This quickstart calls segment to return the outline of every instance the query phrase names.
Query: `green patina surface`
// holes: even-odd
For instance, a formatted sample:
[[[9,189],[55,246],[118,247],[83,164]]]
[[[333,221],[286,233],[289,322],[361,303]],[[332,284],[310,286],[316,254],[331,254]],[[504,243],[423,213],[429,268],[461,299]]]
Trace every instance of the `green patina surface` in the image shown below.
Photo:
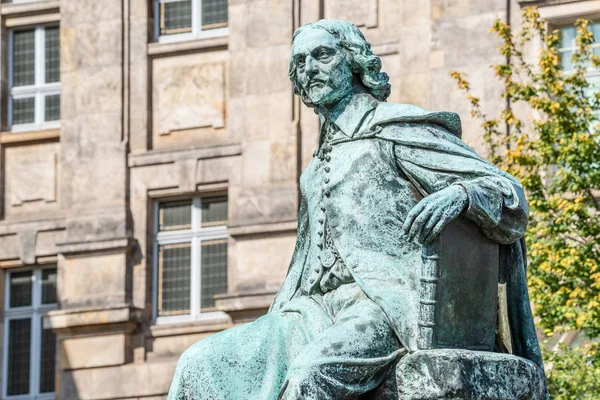
[[[436,244],[444,227],[458,217],[468,220],[487,241],[497,244],[502,282],[507,286],[507,311],[513,353],[542,366],[527,294],[522,238],[527,222],[528,209],[520,183],[480,157],[460,139],[460,119],[454,112],[430,112],[411,105],[385,103],[390,90],[387,75],[380,72],[381,64],[358,29],[347,22],[324,20],[300,28],[294,36],[289,73],[296,93],[321,116],[320,144],[301,178],[302,199],[298,221],[297,243],[286,278],[267,315],[252,323],[230,329],[196,343],[181,356],[168,399],[311,399],[396,398],[403,395],[393,370],[400,361],[423,348],[436,347],[435,337],[447,337],[458,328],[436,320],[432,341],[423,339],[423,277],[424,249],[443,248]],[[481,345],[466,326],[461,334],[460,343]],[[471,331],[480,335],[486,321],[474,322]],[[496,301],[488,303],[495,323]],[[487,350],[498,350],[492,342]],[[464,271],[478,271],[472,266]]]

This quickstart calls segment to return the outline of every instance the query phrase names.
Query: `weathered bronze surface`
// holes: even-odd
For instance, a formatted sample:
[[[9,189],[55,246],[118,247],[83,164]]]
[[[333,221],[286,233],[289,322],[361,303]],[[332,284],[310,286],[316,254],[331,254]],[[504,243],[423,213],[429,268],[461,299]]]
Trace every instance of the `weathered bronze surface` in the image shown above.
[[[461,398],[503,398],[503,393],[519,393],[519,398],[539,398],[544,395],[543,368],[526,288],[523,234],[527,224],[528,208],[520,182],[480,157],[461,140],[460,118],[452,112],[430,112],[411,105],[386,103],[391,88],[379,58],[372,54],[369,44],[355,26],[344,21],[322,20],[297,29],[293,39],[289,74],[296,94],[321,117],[320,143],[300,182],[302,200],[298,217],[297,243],[286,278],[267,315],[254,322],[221,332],[195,344],[181,356],[168,399],[354,399],[364,395],[370,398],[441,398],[461,392]],[[535,390],[508,389],[506,385],[522,385],[522,375],[536,379]],[[506,287],[506,307],[498,307],[499,275]],[[496,321],[504,322],[501,340],[496,340]],[[485,383],[495,369],[501,378]],[[474,386],[471,373],[483,376]],[[509,348],[513,354],[498,355]],[[439,392],[425,390],[440,387]]]
[[[439,237],[440,249],[439,282],[437,288],[436,319],[437,334],[433,348],[458,348],[476,350],[493,351],[495,343],[495,332],[497,320],[499,258],[499,245],[485,237],[475,223],[463,217],[458,217],[447,226]]]

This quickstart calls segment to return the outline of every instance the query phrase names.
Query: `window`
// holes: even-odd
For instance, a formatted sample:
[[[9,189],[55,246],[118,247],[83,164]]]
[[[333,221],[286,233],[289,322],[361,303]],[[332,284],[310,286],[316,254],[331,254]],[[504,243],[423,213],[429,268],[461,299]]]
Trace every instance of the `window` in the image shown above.
[[[227,33],[228,18],[227,5],[227,0],[155,0],[156,30],[157,39],[161,42],[184,40],[201,37],[209,37],[222,35]]]
[[[565,71],[569,71],[573,68],[572,61],[572,57],[577,48],[576,40],[577,32],[577,27],[573,25],[566,25],[558,27],[560,34],[560,42],[558,50],[561,68]],[[587,29],[592,32],[594,36],[594,42],[593,46],[595,54],[600,55],[600,21],[589,24]]]
[[[9,104],[9,124],[13,131],[31,130],[58,127],[60,118],[60,40],[58,27],[38,27],[10,31],[9,70],[10,99]]]
[[[12,271],[6,274],[5,293],[4,338],[3,381],[3,398],[34,399],[54,399],[56,350],[56,337],[51,329],[43,329],[43,317],[49,311],[57,308],[57,271],[55,267],[41,269]]]
[[[202,313],[216,310],[214,295],[227,293],[227,198],[223,196],[211,196],[175,201],[161,202],[157,204],[156,215],[155,268],[155,314],[157,321],[163,320],[168,321],[194,319]]]
[[[560,42],[558,48],[559,60],[561,69],[567,73],[571,72],[573,68],[572,57],[577,48],[576,38],[577,36],[577,27],[572,24],[557,27],[560,33]],[[600,71],[597,69],[589,68],[586,74],[586,78],[590,85],[587,89],[587,93],[591,98],[600,88]],[[594,37],[594,42],[592,46],[593,50],[596,55],[600,55],[600,21],[594,21],[588,25],[588,30],[592,32]],[[600,118],[600,115],[595,115],[599,118]]]

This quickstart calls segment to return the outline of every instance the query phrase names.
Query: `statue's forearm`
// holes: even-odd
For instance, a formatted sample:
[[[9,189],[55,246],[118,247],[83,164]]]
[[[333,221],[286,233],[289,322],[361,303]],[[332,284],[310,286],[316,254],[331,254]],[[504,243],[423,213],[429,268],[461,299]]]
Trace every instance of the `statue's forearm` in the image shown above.
[[[488,176],[458,183],[465,188],[469,199],[469,206],[465,212],[466,216],[478,224],[489,238],[503,244],[511,243],[521,238],[525,231],[527,224],[528,207],[521,187],[517,186],[507,179],[500,176]]]

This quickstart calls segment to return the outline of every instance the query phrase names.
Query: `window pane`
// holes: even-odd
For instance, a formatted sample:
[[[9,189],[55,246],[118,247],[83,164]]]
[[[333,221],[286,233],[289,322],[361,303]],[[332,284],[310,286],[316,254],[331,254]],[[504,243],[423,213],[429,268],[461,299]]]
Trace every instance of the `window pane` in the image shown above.
[[[158,296],[159,294],[158,309],[158,316],[185,314],[190,313],[190,279],[191,247],[189,243],[184,244],[164,245],[159,247]]]
[[[227,0],[202,0],[202,30],[217,28],[227,26],[228,17],[227,6]]]
[[[57,303],[57,269],[42,269],[41,295],[41,300],[42,304],[52,304]]]
[[[14,319],[9,321],[8,361],[7,395],[29,394],[30,363],[31,339],[31,318],[24,319]]]
[[[45,96],[45,121],[55,121],[60,120],[60,94],[55,95],[49,95]]]
[[[594,43],[600,43],[600,22],[595,22],[592,24],[591,31],[594,36]]]
[[[214,198],[203,198],[202,200],[201,213],[202,227],[206,227],[220,225],[227,225],[227,218],[228,214],[227,209],[228,205],[226,197],[216,197]]]
[[[175,2],[161,3],[160,6],[160,35],[183,33],[186,32],[191,32],[192,28],[192,0],[184,0]]]
[[[560,28],[560,43],[559,48],[569,48],[575,46],[576,30],[576,26],[565,26]]]
[[[227,292],[227,240],[208,241],[202,242],[201,253],[201,309],[214,308],[215,304],[214,296],[218,294],[222,294]]]
[[[13,38],[13,87],[28,85],[33,85],[35,82],[35,30],[27,30],[25,31],[14,31]]]
[[[30,306],[32,303],[32,271],[23,271],[21,272],[12,272],[10,275],[10,308],[17,307]]]
[[[51,27],[45,29],[45,83],[60,82],[60,48],[59,27]]]
[[[47,393],[55,391],[55,373],[56,351],[56,337],[52,329],[42,329],[41,338],[40,369],[40,376],[39,389],[40,393]]]
[[[572,61],[573,51],[562,51],[564,52],[559,52],[560,64],[562,70],[565,71],[570,71],[572,68]]]
[[[182,201],[165,203],[159,204],[159,231],[169,230],[191,229],[192,218],[191,216],[192,204],[191,200]]]
[[[35,122],[35,97],[27,98],[13,99],[12,103],[13,105],[12,120],[12,125],[19,124],[31,123]]]

